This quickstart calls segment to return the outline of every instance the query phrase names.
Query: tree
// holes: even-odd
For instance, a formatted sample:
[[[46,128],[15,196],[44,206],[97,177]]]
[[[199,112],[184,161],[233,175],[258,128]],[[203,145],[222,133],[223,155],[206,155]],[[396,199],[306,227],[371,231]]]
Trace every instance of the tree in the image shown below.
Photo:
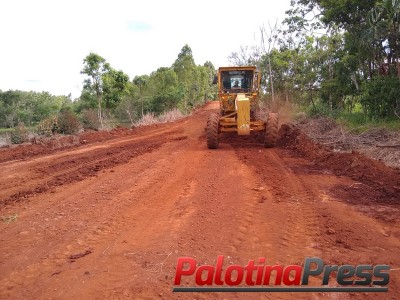
[[[70,96],[54,96],[47,92],[30,92],[15,90],[8,90],[10,91],[0,92],[0,127],[13,127],[21,122],[29,126],[37,123],[44,119],[57,114],[61,108],[72,103]]]
[[[251,46],[252,47],[242,45],[237,52],[232,52],[228,57],[229,62],[233,65],[236,66],[240,66],[257,65],[257,64],[260,60],[261,52],[259,47],[255,45]]]
[[[365,39],[367,43],[370,43],[375,46],[374,49],[382,53],[376,53],[382,58],[386,58],[387,64],[390,65],[398,61],[399,55],[399,50],[400,42],[399,44],[400,32],[400,0],[384,0],[379,3],[368,12],[368,28],[365,32]]]
[[[217,91],[217,86],[213,84],[214,78],[216,76],[217,72],[214,66],[210,61],[206,61],[203,66],[205,68],[207,75],[207,79],[205,83],[206,86],[205,91],[204,100],[206,100],[215,99]]]
[[[139,89],[139,95],[141,106],[141,115],[143,118],[144,112],[144,93],[148,83],[149,77],[148,75],[142,75],[140,76],[136,76],[133,80],[133,84],[136,85]]]
[[[152,111],[157,113],[161,113],[171,109],[176,108],[179,102],[184,96],[183,85],[179,83],[177,75],[172,68],[167,68],[163,67],[154,72],[150,75],[149,82],[149,91],[151,95]]]
[[[196,87],[193,83],[194,83],[195,70],[196,66],[194,60],[191,48],[186,44],[181,50],[172,66],[174,72],[176,73],[178,81],[181,85],[184,91],[184,98],[183,96],[184,104],[184,109],[188,109],[188,102],[194,99],[190,99],[195,91]]]
[[[323,28],[323,25],[330,27],[335,26],[346,31],[359,30],[360,27],[365,27],[366,23],[366,17],[368,13],[380,0],[291,0],[291,4],[292,8],[286,12],[287,16],[283,23],[288,25],[290,31],[302,34],[306,30],[308,34],[312,33],[316,30]]]
[[[84,81],[84,88],[90,92],[94,92],[96,97],[97,103],[98,113],[98,117],[102,130],[103,128],[102,106],[103,88],[103,78],[104,74],[110,70],[110,66],[103,57],[95,53],[91,52],[83,61],[84,67],[81,72],[81,74],[86,74],[89,78]]]
[[[104,102],[106,108],[115,108],[122,99],[128,94],[130,82],[129,81],[129,76],[123,73],[121,70],[117,71],[110,67],[109,70],[102,75],[103,86]]]
[[[278,38],[277,33],[278,33],[277,22],[276,22],[274,26],[269,25],[269,30],[266,29],[265,26],[260,27],[261,39],[261,48],[263,52],[264,55],[266,55],[268,61],[269,81],[271,87],[272,101],[273,102],[275,102],[275,95],[274,84],[271,65],[271,52],[273,48],[274,50],[275,44]]]

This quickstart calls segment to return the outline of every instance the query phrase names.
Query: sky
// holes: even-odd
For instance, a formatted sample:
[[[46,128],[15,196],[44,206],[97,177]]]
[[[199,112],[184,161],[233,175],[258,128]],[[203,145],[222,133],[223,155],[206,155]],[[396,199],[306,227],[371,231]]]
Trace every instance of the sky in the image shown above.
[[[263,0],[199,0],[195,1],[183,0],[155,0],[135,1],[115,0],[111,1],[71,0],[0,0],[0,90],[47,91],[54,95],[66,95],[71,94],[73,99],[79,97],[84,77],[80,72],[83,66],[83,59],[91,52],[97,53],[108,61],[114,69],[121,70],[132,78],[137,75],[149,74],[161,67],[171,67],[185,43],[191,47],[196,65],[210,60],[216,68],[229,65],[228,56],[242,46],[259,44],[256,35],[263,24],[281,22],[285,17],[285,11],[290,8],[290,0],[271,1]]]

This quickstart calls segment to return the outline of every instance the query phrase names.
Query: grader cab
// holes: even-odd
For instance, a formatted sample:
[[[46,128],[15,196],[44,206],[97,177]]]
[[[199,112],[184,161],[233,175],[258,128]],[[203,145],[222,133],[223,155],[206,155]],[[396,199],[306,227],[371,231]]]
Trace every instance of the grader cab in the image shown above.
[[[220,113],[214,113],[209,115],[206,129],[207,143],[208,149],[218,149],[220,134],[226,132],[237,132],[238,135],[249,135],[253,132],[264,132],[264,147],[272,147],[276,144],[278,132],[278,114],[273,113],[269,113],[267,118],[264,120],[257,118],[256,110],[259,99],[259,92],[261,76],[259,72],[255,66],[248,66],[244,67],[220,67],[214,82],[218,84],[218,96],[220,107]]]

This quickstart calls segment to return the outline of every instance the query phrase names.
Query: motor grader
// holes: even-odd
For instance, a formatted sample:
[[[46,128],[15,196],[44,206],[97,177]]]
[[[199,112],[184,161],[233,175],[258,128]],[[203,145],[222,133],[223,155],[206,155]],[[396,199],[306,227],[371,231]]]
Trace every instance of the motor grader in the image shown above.
[[[272,147],[276,144],[278,132],[278,114],[274,113],[269,113],[267,119],[262,119],[257,116],[256,110],[258,105],[261,75],[255,66],[244,66],[242,67],[220,67],[213,83],[218,83],[218,98],[220,106],[220,113],[214,113],[208,116],[206,131],[207,143],[208,149],[217,149],[219,145],[220,134],[226,132],[237,132],[238,135],[249,135],[253,132],[262,132],[264,136],[264,147]]]

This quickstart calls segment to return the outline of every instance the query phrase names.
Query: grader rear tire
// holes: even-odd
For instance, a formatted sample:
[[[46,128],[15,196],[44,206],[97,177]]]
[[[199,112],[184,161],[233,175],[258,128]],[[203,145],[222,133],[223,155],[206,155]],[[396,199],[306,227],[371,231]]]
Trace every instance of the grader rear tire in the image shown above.
[[[207,140],[207,145],[209,149],[218,149],[219,143],[219,115],[218,113],[214,113],[210,115],[209,116],[207,122],[206,134]]]
[[[264,141],[264,145],[266,148],[270,148],[275,146],[277,141],[278,135],[278,121],[279,117],[277,113],[269,113],[268,118],[266,124],[265,134]]]

